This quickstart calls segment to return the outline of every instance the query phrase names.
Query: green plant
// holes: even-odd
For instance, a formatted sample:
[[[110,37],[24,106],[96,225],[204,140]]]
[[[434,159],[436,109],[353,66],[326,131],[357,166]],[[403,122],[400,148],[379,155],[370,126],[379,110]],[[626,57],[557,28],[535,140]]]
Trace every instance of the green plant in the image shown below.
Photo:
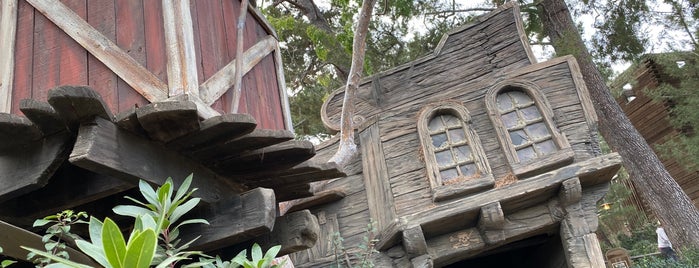
[[[3,260],[1,261],[0,262],[0,268],[3,268],[8,267],[13,264],[17,262],[16,261],[8,260]],[[3,253],[3,250],[1,246],[0,249],[0,254]]]
[[[218,256],[213,260],[203,260],[203,262],[209,262],[201,266],[204,268],[235,268],[239,267],[250,268],[274,268],[283,266],[283,264],[274,264],[273,262],[277,254],[282,247],[278,245],[271,248],[263,255],[261,247],[256,243],[252,245],[251,254],[252,259],[247,259],[247,250],[242,251],[230,261],[222,261]]]
[[[670,260],[658,255],[641,258],[634,261],[633,267],[638,268],[694,268],[699,267],[699,250],[695,249],[687,249],[683,250],[679,261]]]
[[[363,238],[363,243],[357,246],[359,250],[351,253],[346,250],[343,245],[344,239],[338,231],[331,237],[332,241],[335,258],[334,264],[336,268],[341,268],[344,264],[348,267],[357,267],[366,268],[374,267],[374,264],[371,258],[371,254],[379,252],[375,249],[375,245],[379,240],[375,238],[377,230],[376,227],[376,223],[373,219],[367,224],[366,233],[367,233]],[[354,263],[350,260],[355,258],[359,262]],[[353,254],[352,258],[349,257]]]
[[[78,224],[83,224],[88,223],[81,219],[87,219],[88,215],[84,212],[80,212],[76,213],[71,210],[64,210],[62,212],[39,219],[33,223],[33,227],[42,227],[48,224],[52,224],[46,229],[46,235],[42,236],[42,240],[47,254],[69,259],[68,253],[65,249],[67,247],[65,243],[66,239],[75,240],[81,238],[71,232],[71,226]],[[26,259],[32,259],[37,265],[42,267],[47,265],[52,262],[52,260],[40,254],[30,251]]]

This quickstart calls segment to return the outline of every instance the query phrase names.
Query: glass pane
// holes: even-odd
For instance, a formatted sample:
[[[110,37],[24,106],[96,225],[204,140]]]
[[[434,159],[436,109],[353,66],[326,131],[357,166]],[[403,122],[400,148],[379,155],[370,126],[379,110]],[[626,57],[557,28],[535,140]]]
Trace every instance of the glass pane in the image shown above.
[[[509,96],[506,94],[499,94],[496,98],[497,107],[499,111],[503,112],[504,111],[508,111],[514,108],[513,103]]]
[[[444,167],[452,165],[455,163],[452,155],[450,150],[449,150],[444,151],[435,153],[437,162],[439,167]]]
[[[454,144],[460,143],[466,140],[464,129],[460,128],[456,128],[458,129],[452,129],[448,130],[448,132],[450,139],[451,143]]]
[[[530,161],[536,158],[537,156],[535,152],[532,147],[526,147],[519,150],[517,150],[517,155],[521,163],[529,162]]]
[[[454,148],[455,154],[458,162],[460,163],[472,160],[470,147],[466,145],[467,146],[461,146]]]
[[[552,140],[549,140],[542,142],[535,145],[537,150],[541,156],[546,155],[553,153],[557,150],[557,147]]]
[[[529,139],[525,132],[521,130],[516,131],[510,132],[510,137],[513,143],[513,145],[517,146],[528,143],[529,141]]]
[[[453,168],[452,169],[448,169],[446,170],[440,171],[440,176],[443,182],[456,178],[458,175],[457,170]]]
[[[519,107],[524,107],[528,106],[533,103],[532,99],[525,93],[521,91],[511,91],[506,94],[508,94],[513,98],[516,106]]]
[[[446,144],[447,142],[447,137],[445,133],[440,133],[442,134],[436,134],[431,136],[433,145],[435,148],[439,148]]]
[[[460,168],[462,175],[466,177],[470,177],[476,175],[477,171],[477,168],[475,164],[469,164],[465,165],[462,165]]]
[[[546,125],[542,122],[539,123],[535,123],[526,127],[525,128],[526,131],[533,140],[537,140],[544,139],[550,137],[550,134]]]
[[[431,132],[440,130],[444,129],[442,121],[440,117],[441,116],[435,116],[429,121],[428,128]]]
[[[520,124],[519,118],[516,111],[502,115],[502,121],[504,125],[507,129],[510,129],[516,127]]]
[[[537,107],[538,106],[533,105],[526,108],[520,110],[523,117],[526,121],[532,121],[537,120],[541,118],[541,115]]]
[[[456,116],[449,114],[444,114],[446,115],[442,115],[442,117],[444,120],[447,127],[449,127],[460,126],[461,124],[460,120]]]

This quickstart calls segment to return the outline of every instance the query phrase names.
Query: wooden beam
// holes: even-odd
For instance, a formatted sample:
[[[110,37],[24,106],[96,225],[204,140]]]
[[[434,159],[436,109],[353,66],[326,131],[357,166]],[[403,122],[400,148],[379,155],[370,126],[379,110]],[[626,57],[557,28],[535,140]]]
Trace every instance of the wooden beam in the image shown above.
[[[412,267],[417,268],[430,268],[434,267],[434,265],[433,261],[429,255],[425,254],[411,259],[411,261]]]
[[[259,187],[273,188],[289,184],[307,183],[317,181],[348,176],[343,169],[335,163],[322,159],[317,159],[317,156],[287,170],[263,170],[247,173],[236,176],[242,180],[253,181]]]
[[[43,14],[56,25],[90,53],[103,63],[117,75],[145,98],[151,102],[167,98],[167,86],[154,75],[135,60],[108,38],[95,29],[59,0],[27,0],[35,9]]]
[[[147,105],[136,110],[137,119],[144,130],[152,139],[165,143],[169,142],[180,137],[196,131],[200,128],[196,105],[188,101],[168,101],[164,102],[154,102]]]
[[[491,244],[495,244],[500,242],[505,239],[503,228],[505,224],[505,218],[504,213],[501,206],[499,202],[494,202],[481,207],[480,216],[478,222],[478,227],[482,234],[486,243]]]
[[[289,185],[285,187],[276,188],[274,189],[277,200],[279,202],[287,201],[296,199],[309,197],[314,196],[310,188],[310,184],[306,183],[302,184]]]
[[[75,145],[69,159],[72,164],[94,172],[111,176],[134,183],[141,179],[157,185],[163,184],[166,178],[172,177],[174,182],[179,185],[189,174],[194,173],[193,187],[200,188],[194,194],[206,202],[215,202],[226,196],[244,191],[245,187],[223,179],[201,164],[159,144],[119,128],[113,123],[98,117],[92,122],[81,125]]]
[[[42,138],[42,133],[31,121],[24,117],[13,114],[0,113],[0,152],[9,150],[17,147],[18,149],[31,143],[35,143]]]
[[[263,237],[256,239],[263,248],[269,248],[276,245],[281,245],[281,251],[276,255],[281,256],[308,249],[314,246],[320,234],[320,227],[317,218],[307,210],[302,210],[280,216],[276,218],[273,231]]]
[[[89,87],[83,86],[61,86],[51,89],[48,93],[48,101],[54,109],[63,119],[71,130],[76,131],[80,123],[91,121],[95,116],[100,117],[111,121],[115,118],[106,104],[98,93]]]
[[[224,67],[214,74],[202,84],[201,84],[199,89],[201,98],[206,105],[211,105],[230,89],[234,83],[235,66],[238,59],[234,59]],[[243,53],[242,59],[243,61],[242,73],[243,77],[247,73],[257,64],[275,49],[277,45],[277,40],[271,35],[262,39]]]
[[[309,159],[315,155],[314,145],[308,141],[302,141],[292,140],[258,149],[240,153],[221,161],[217,161],[212,169],[224,175],[235,177],[236,174],[244,174],[248,172],[253,172],[257,170],[284,170],[292,167],[300,163]]]
[[[31,261],[27,259],[28,251],[25,250],[19,247],[24,246],[44,251],[44,242],[42,241],[42,237],[29,231],[20,228],[6,222],[0,221],[0,244],[3,248],[3,255],[17,259]],[[76,262],[94,267],[100,267],[91,258],[81,252],[67,246],[66,250],[70,256],[70,260]]]
[[[183,241],[189,241],[197,236],[202,235],[190,246],[196,250],[207,251],[238,243],[270,233],[275,226],[276,202],[274,193],[271,189],[257,188],[241,194],[225,197],[218,202],[197,208],[192,213],[192,218],[202,218],[208,221],[210,225],[198,224],[186,225],[181,232]]]
[[[404,229],[402,233],[403,237],[403,245],[410,260],[419,256],[427,254],[427,246],[425,238],[422,229],[419,225]]]
[[[48,103],[37,101],[33,99],[24,99],[20,101],[20,110],[28,119],[34,123],[45,136],[51,135],[60,132],[66,131],[68,130],[64,120]]]
[[[3,53],[3,57],[0,57],[0,113],[11,113],[12,94],[14,75],[14,51],[16,39],[17,21],[18,0],[5,0],[0,3],[0,49]]]
[[[290,201],[289,206],[286,212],[287,213],[309,209],[317,206],[334,202],[344,198],[347,194],[341,190],[332,189],[316,193],[311,197],[304,198]]]
[[[205,103],[196,95],[185,93],[184,94],[176,95],[169,98],[163,101],[189,101],[193,102],[196,106],[198,111],[199,116],[204,119],[207,119],[212,117],[222,115],[209,105]]]
[[[198,83],[198,79],[191,13],[189,0],[163,0],[162,2],[165,33],[165,43],[168,60],[167,68],[168,80],[169,96],[173,96],[183,94],[199,95]]]
[[[284,142],[294,138],[294,134],[292,132],[285,130],[278,130],[256,129],[250,133],[235,139],[223,141],[218,143],[209,143],[205,146],[189,153],[188,154],[189,156],[202,162],[209,162],[240,154],[242,152],[248,150],[253,150]]]
[[[363,174],[367,197],[368,206],[370,217],[376,221],[378,230],[381,230],[396,218],[392,189],[389,181],[388,168],[385,159],[378,123],[372,124],[363,131],[359,133],[362,161]]]
[[[275,41],[275,48],[274,55],[276,71],[276,75],[279,89],[280,99],[282,103],[282,113],[283,111],[285,125],[287,130],[294,132],[293,123],[292,121],[290,107],[286,85],[286,81],[284,75],[284,70],[279,43]]]
[[[232,140],[247,134],[253,131],[257,124],[255,119],[251,116],[247,114],[225,114],[210,118],[200,122],[200,129],[196,131],[171,141],[166,145],[178,151],[190,151],[201,147],[211,143],[220,143],[228,140]]]

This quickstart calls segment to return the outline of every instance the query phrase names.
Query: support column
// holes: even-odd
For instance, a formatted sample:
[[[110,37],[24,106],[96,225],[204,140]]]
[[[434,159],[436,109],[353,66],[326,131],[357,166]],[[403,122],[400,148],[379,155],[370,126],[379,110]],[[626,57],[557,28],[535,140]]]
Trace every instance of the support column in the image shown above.
[[[561,224],[560,234],[566,259],[569,267],[605,267],[604,258],[598,241],[595,234],[591,230],[585,218],[581,203],[582,192],[579,179],[577,177],[566,180],[562,183],[559,195],[560,202],[565,214]]]

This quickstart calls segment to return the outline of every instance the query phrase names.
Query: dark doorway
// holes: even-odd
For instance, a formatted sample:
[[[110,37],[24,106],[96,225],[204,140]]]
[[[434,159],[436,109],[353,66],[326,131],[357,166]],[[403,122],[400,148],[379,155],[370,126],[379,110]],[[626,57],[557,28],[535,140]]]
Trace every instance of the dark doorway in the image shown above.
[[[484,253],[470,259],[451,264],[444,267],[513,267],[524,268],[528,267],[537,268],[562,268],[567,267],[566,260],[562,247],[560,237],[557,235],[550,236],[546,235],[540,235],[511,243]]]

